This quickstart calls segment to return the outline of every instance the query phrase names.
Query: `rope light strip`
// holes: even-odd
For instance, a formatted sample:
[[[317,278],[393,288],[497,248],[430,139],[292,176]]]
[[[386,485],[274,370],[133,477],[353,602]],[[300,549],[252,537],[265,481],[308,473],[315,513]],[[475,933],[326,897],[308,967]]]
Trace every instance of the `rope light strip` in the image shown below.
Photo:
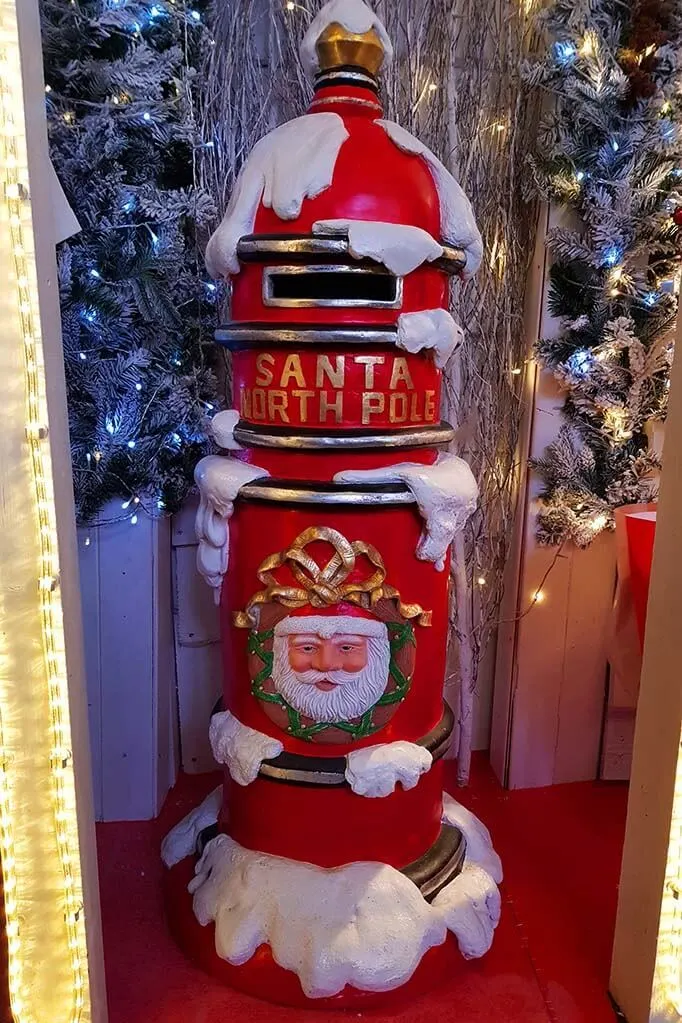
[[[682,1017],[682,986],[681,982],[682,962],[682,744],[679,749],[665,880],[665,886],[662,901],[657,953],[656,973],[652,1004],[652,1010],[668,1018],[672,1008],[677,1015]]]
[[[0,57],[0,197],[9,225],[16,289],[16,298],[24,343],[24,370],[27,417],[26,434],[30,452],[39,543],[39,593],[44,671],[47,679],[51,749],[49,765],[54,815],[54,829],[63,887],[65,946],[72,974],[70,1000],[66,1013],[38,1023],[79,1023],[89,1002],[87,951],[71,739],[68,686],[64,645],[63,614],[59,583],[59,562],[50,449],[48,438],[48,419],[35,261],[27,252],[27,240],[32,247],[33,225],[29,198],[23,181],[28,181],[19,41],[16,23],[10,17],[3,18]],[[13,827],[18,812],[12,798],[12,772],[0,713],[0,741],[4,755],[0,759],[0,835],[9,960],[9,995],[15,1023],[33,1023],[35,1016],[24,977]]]

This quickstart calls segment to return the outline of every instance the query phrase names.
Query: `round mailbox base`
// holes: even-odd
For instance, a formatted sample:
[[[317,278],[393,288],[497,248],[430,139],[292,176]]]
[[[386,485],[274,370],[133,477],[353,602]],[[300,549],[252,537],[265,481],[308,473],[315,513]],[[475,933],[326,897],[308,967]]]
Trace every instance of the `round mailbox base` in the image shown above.
[[[295,974],[279,966],[274,960],[268,946],[261,946],[246,964],[234,966],[219,957],[215,950],[215,928],[213,924],[203,927],[198,923],[192,908],[192,897],[186,889],[194,874],[194,857],[188,857],[169,870],[164,870],[164,892],[167,920],[173,937],[185,955],[200,968],[225,985],[250,996],[279,1005],[301,1008],[336,1010],[385,1008],[398,1007],[454,977],[464,962],[458,950],[456,941],[450,934],[444,944],[427,952],[411,979],[396,990],[380,993],[368,992],[349,987],[333,998],[307,999]]]

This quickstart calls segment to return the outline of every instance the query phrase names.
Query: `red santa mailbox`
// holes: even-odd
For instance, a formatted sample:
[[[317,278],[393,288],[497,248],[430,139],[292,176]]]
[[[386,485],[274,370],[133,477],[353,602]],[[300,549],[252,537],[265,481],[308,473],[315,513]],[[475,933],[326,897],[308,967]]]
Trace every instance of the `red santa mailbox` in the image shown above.
[[[483,955],[489,948],[499,913],[500,866],[484,827],[443,791],[442,767],[454,719],[442,696],[448,624],[448,548],[477,504],[477,484],[464,461],[443,451],[454,431],[440,420],[441,372],[459,340],[459,329],[446,309],[450,275],[474,273],[482,246],[469,202],[445,167],[416,139],[381,115],[376,75],[393,54],[383,26],[362,0],[332,0],[312,22],[301,52],[316,85],[310,112],[261,139],[243,168],[222,224],[207,247],[209,269],[233,281],[232,318],[217,334],[233,353],[234,410],[217,415],[212,428],[223,454],[206,458],[197,466],[199,565],[220,606],[224,661],[224,706],[210,721],[211,748],[224,769],[224,784],[167,836],[163,847],[171,922],[183,947],[215,975],[262,998],[293,1004],[361,1005],[429,983],[455,960]]]

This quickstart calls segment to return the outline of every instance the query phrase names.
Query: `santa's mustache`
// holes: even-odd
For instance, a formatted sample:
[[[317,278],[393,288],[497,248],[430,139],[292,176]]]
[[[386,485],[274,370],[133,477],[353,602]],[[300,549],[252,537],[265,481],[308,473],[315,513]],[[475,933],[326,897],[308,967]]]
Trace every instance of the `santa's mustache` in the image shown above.
[[[327,671],[309,670],[301,672],[291,670],[291,673],[296,680],[303,684],[314,685],[321,682],[328,682],[338,685],[342,685],[359,681],[358,680],[360,672],[348,672],[340,669]]]

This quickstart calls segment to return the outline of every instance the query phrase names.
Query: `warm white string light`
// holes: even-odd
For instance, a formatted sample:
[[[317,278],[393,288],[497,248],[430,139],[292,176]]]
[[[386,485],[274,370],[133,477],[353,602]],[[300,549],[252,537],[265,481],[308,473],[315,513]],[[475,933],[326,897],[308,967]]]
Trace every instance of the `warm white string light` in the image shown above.
[[[29,253],[32,247],[32,212],[24,181],[28,180],[19,40],[16,23],[10,15],[2,19],[0,49],[0,199],[9,228],[11,253],[14,265],[15,300],[24,343],[24,375],[26,410],[26,438],[30,455],[39,550],[38,587],[50,731],[49,771],[57,852],[59,860],[64,912],[64,949],[69,958],[71,978],[66,1014],[56,1005],[52,1023],[78,1023],[89,1000],[87,953],[71,741],[62,608],[59,583],[59,557],[48,432],[48,418],[35,263]],[[32,1023],[36,1017],[31,1005],[31,990],[25,976],[25,953],[22,949],[22,920],[18,903],[14,825],[20,811],[13,798],[11,760],[4,727],[4,708],[0,708],[0,836],[9,966],[9,996],[15,1023]]]
[[[682,963],[682,745],[678,753],[673,804],[664,889],[660,916],[652,1010],[667,1018],[671,1008],[682,1017],[682,985],[681,981]]]

